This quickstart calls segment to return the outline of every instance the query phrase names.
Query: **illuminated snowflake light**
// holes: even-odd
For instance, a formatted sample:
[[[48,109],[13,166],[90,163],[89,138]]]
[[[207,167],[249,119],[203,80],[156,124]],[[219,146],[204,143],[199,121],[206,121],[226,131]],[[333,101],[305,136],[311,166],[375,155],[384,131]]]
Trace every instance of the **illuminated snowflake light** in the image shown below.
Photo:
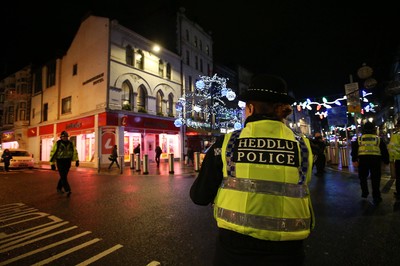
[[[218,77],[216,73],[213,77],[205,76],[199,76],[199,80],[195,82],[196,87],[194,91],[185,91],[183,96],[179,98],[176,107],[177,116],[174,125],[181,128],[185,123],[188,127],[197,128],[202,128],[208,130],[236,128],[234,129],[242,128],[242,109],[245,107],[235,108],[227,108],[225,101],[221,98],[225,98],[229,101],[232,101],[236,99],[236,93],[226,86],[227,78]]]

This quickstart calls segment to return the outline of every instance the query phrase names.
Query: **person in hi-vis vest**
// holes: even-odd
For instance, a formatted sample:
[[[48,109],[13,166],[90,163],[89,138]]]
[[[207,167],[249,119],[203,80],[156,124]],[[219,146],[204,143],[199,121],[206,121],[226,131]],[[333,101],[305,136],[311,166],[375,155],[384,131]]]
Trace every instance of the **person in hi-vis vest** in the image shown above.
[[[395,183],[395,189],[394,196],[398,199],[400,199],[400,120],[398,120],[394,130],[391,136],[389,145],[388,146],[389,153],[391,162],[394,162],[394,175],[396,180]]]
[[[389,155],[386,143],[378,136],[376,134],[376,128],[374,123],[370,122],[366,122],[362,128],[362,135],[352,142],[351,148],[352,146],[351,154],[353,166],[358,168],[358,176],[360,180],[361,194],[361,198],[367,198],[369,194],[368,183],[367,179],[370,175],[373,201],[374,205],[380,203],[382,200],[380,189],[381,174],[382,160],[385,164],[389,164]]]
[[[288,94],[286,83],[282,78],[271,75],[261,74],[253,77],[249,87],[245,93],[239,96],[239,100],[246,102],[245,110],[246,120],[243,129],[229,133],[217,139],[207,152],[198,175],[190,189],[190,197],[195,204],[206,206],[212,204],[218,228],[218,239],[213,265],[304,265],[305,256],[303,242],[308,237],[315,223],[308,184],[311,180],[313,161],[313,156],[309,140],[304,136],[295,134],[283,121],[293,111],[291,105],[295,100]]]

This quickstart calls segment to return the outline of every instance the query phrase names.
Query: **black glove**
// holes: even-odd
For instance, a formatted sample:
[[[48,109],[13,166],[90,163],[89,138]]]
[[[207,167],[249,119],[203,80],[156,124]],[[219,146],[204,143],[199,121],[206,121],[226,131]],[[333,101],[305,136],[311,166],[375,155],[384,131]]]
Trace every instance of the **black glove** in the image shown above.
[[[51,170],[56,170],[56,165],[52,164],[54,165],[51,165]]]
[[[75,166],[78,167],[79,165],[79,161],[78,159],[75,163]]]

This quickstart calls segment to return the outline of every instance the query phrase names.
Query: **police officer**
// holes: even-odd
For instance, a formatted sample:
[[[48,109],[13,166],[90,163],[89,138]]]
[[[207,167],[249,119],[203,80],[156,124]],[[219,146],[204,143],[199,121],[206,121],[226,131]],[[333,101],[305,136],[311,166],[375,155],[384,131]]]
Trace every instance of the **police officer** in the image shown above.
[[[78,154],[76,148],[72,142],[68,140],[69,135],[66,131],[62,131],[60,136],[60,140],[59,140],[54,144],[50,153],[50,164],[52,170],[56,170],[56,164],[57,166],[60,178],[57,185],[57,192],[61,194],[66,192],[68,198],[71,194],[71,189],[67,177],[71,166],[71,162],[75,160],[75,166],[78,167],[79,163]]]
[[[388,146],[390,158],[390,162],[394,162],[395,176],[396,179],[395,184],[395,189],[394,196],[398,199],[400,199],[400,120],[398,120],[395,129],[392,135],[391,134],[390,142]]]
[[[381,138],[376,135],[376,129],[374,123],[370,122],[366,122],[362,129],[362,135],[352,142],[352,149],[351,154],[353,166],[358,167],[358,174],[360,181],[360,185],[362,193],[361,198],[367,198],[369,194],[368,184],[367,179],[370,174],[371,180],[373,203],[377,204],[382,201],[380,189],[381,173],[381,166],[382,160],[385,164],[389,164],[389,153],[385,142]]]
[[[198,175],[191,187],[190,196],[195,204],[206,206],[213,203],[219,234],[214,262],[215,265],[300,265],[304,264],[303,240],[308,237],[314,225],[314,220],[308,185],[311,179],[313,157],[309,140],[303,136],[296,136],[294,132],[284,124],[284,120],[292,111],[291,105],[295,100],[288,95],[285,81],[279,77],[264,74],[254,76],[246,93],[242,94],[238,99],[246,102],[245,113],[247,117],[243,129],[221,136],[207,152]]]

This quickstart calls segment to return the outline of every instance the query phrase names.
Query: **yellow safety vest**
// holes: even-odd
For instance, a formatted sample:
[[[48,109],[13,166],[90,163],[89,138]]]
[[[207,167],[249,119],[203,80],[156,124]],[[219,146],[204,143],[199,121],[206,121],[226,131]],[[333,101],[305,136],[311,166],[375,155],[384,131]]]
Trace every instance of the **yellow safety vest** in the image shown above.
[[[388,147],[390,158],[391,161],[396,160],[400,160],[400,133],[398,132],[391,135],[390,144],[389,142]]]
[[[358,138],[359,147],[358,151],[358,155],[375,155],[379,156],[381,155],[380,146],[380,138],[377,136],[373,134],[363,134],[362,136]]]
[[[243,129],[235,142],[233,152],[231,148],[232,144],[232,132],[225,136],[221,152],[222,156],[224,177],[214,202],[214,216],[219,227],[264,240],[280,241],[295,240],[301,240],[307,238],[314,225],[314,218],[308,185],[311,178],[313,158],[309,140],[301,136],[305,157],[302,164],[302,157],[301,147],[295,135],[289,128],[279,121],[262,120],[250,123]],[[301,165],[307,166],[302,170]]]

